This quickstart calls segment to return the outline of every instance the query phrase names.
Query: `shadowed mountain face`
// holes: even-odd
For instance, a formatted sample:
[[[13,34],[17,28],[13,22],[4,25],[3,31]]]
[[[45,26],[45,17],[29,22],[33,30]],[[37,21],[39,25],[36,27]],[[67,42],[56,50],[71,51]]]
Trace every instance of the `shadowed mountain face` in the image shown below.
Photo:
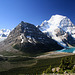
[[[4,40],[4,44],[7,45],[12,46],[13,49],[17,49],[26,53],[32,54],[36,54],[49,51],[58,50],[64,48],[62,47],[61,46],[57,44],[57,42],[50,38],[49,38],[37,28],[35,28],[37,27],[32,24],[27,23],[22,21],[17,27],[12,30],[6,40]]]

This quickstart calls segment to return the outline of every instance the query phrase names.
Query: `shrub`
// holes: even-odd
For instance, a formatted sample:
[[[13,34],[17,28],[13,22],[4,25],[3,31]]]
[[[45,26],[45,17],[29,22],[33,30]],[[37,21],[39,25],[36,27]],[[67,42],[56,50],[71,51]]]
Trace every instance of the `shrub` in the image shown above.
[[[75,67],[73,67],[72,72],[75,73]]]
[[[52,69],[51,64],[48,69],[47,67],[46,73],[52,73]]]
[[[57,72],[55,67],[54,72],[55,74]]]
[[[68,69],[72,69],[73,67],[73,60],[71,56],[71,58],[65,57],[67,58],[62,58],[61,61],[61,63],[59,67],[64,70]]]
[[[61,73],[64,73],[63,69],[61,69],[60,68],[59,73],[63,74]]]

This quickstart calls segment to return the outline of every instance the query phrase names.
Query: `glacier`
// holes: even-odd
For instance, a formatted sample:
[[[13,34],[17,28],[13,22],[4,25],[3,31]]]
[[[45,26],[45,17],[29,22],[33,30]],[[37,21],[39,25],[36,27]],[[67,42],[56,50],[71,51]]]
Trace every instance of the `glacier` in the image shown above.
[[[44,33],[46,33],[49,38],[51,35],[52,39],[53,39],[59,43],[57,44],[59,44],[64,47],[68,47],[67,46],[63,41],[63,39],[66,39],[65,35],[68,33],[75,39],[75,26],[68,17],[60,15],[53,15],[47,22],[46,20],[43,22],[42,23],[40,26],[36,26]],[[62,34],[59,35],[60,32]],[[57,35],[58,34],[58,37]]]
[[[75,41],[75,26],[68,17],[56,14],[57,15],[54,15],[48,20],[43,21],[41,25],[35,26],[41,30],[39,31],[41,31],[46,34],[47,34],[48,37],[53,39],[60,45],[64,47],[67,47],[67,44],[62,40],[66,39],[67,41],[67,38],[68,34],[72,36]],[[0,29],[0,41],[2,41],[7,38],[7,37],[9,34],[11,30],[9,29]],[[21,40],[21,43],[25,42],[24,41],[23,35],[20,36]],[[32,37],[28,36],[27,37],[29,42],[31,42],[30,39]],[[25,26],[24,28],[28,30],[29,28]],[[33,41],[34,42],[36,42],[34,38]],[[27,32],[31,32],[33,31],[29,31]],[[37,38],[40,39],[42,38]],[[20,26],[21,26],[21,25],[20,24]],[[24,32],[25,32],[25,31],[24,30]],[[73,40],[72,39],[72,41],[73,41]]]

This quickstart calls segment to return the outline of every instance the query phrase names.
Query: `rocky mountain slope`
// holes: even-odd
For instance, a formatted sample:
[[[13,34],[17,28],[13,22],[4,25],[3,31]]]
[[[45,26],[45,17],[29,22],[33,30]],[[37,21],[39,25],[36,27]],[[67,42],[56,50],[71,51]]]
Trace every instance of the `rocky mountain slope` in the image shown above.
[[[42,23],[40,26],[36,26],[44,33],[47,34],[48,37],[53,37],[51,38],[58,42],[58,44],[59,44],[64,47],[71,46],[75,45],[75,26],[68,17],[60,15],[53,15],[47,22],[46,20],[43,22]]]
[[[15,48],[16,49],[20,51],[22,51],[29,54],[36,54],[45,52],[50,51],[62,49],[64,47],[61,47],[61,46],[57,44],[57,42],[50,38],[49,38],[37,28],[35,28],[37,27],[32,24],[28,23],[22,21],[17,27],[12,30],[7,38],[8,39],[6,39],[2,42],[0,44],[1,44],[0,47],[1,48],[0,51],[3,50],[11,51],[14,50],[15,52]]]

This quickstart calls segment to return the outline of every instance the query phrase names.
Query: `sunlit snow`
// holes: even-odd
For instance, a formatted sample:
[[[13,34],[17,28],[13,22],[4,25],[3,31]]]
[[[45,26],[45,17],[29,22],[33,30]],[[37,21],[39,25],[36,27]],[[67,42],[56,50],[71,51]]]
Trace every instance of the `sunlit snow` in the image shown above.
[[[11,30],[7,29],[0,29],[0,41],[2,41],[7,38],[7,37],[9,34]]]
[[[50,36],[55,40],[61,45],[65,47],[66,45],[62,40],[64,37],[65,39],[65,35],[66,34],[62,35],[62,37],[57,37],[56,35],[58,31],[56,31],[56,29],[60,29],[61,27],[62,31],[67,32],[72,35],[73,38],[75,38],[75,27],[73,23],[72,23],[68,17],[60,15],[53,15],[47,22],[45,19],[44,23],[43,21],[39,28],[43,33],[48,33],[48,36]]]

